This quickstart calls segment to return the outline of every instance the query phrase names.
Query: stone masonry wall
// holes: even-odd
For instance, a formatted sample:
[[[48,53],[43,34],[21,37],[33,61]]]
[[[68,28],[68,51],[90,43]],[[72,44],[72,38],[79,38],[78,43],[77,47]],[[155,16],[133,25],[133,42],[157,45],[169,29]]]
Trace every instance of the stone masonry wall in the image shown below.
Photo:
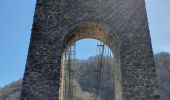
[[[61,63],[61,59],[62,55],[65,45],[65,37],[69,34],[71,34],[73,30],[76,32],[82,33],[88,28],[83,28],[79,27],[80,23],[87,22],[95,22],[95,23],[105,27],[110,31],[110,34],[106,36],[104,35],[105,38],[110,38],[110,44],[117,44],[116,47],[118,51],[118,58],[119,66],[118,68],[120,75],[117,80],[119,81],[122,88],[120,91],[122,91],[121,97],[116,100],[159,100],[159,95],[155,93],[157,87],[156,74],[156,70],[154,62],[150,36],[147,19],[145,5],[144,0],[37,0],[32,31],[31,39],[27,61],[25,71],[22,88],[21,100],[59,100],[60,75]],[[92,34],[94,33],[89,31],[87,34]],[[97,37],[102,40],[101,36]],[[85,35],[88,36],[83,38],[86,38],[91,35]],[[93,28],[90,29],[94,30]]]

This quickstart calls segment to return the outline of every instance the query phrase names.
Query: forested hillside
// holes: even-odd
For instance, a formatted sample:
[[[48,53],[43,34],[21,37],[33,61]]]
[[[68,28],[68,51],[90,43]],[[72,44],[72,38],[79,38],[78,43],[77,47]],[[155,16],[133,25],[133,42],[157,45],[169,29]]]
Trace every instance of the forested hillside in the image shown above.
[[[79,87],[81,87],[79,91],[81,91],[81,96],[85,96],[84,95],[88,97],[89,95],[89,93],[94,93],[92,94],[97,95],[96,87],[97,83],[97,79],[94,76],[94,71],[97,65],[96,64],[96,59],[95,57],[91,57],[87,60],[77,60],[78,66],[77,70],[79,70],[77,73],[77,79]],[[155,60],[157,71],[158,78],[159,84],[159,89],[161,97],[161,100],[170,100],[170,54],[168,53],[163,52],[155,55]],[[18,80],[18,81],[12,83],[2,88],[0,88],[0,100],[19,100],[20,92],[21,88],[22,80]],[[109,86],[113,83],[114,82],[112,80],[107,81],[106,80],[104,84],[108,84],[106,85],[101,86],[106,89],[111,89],[109,90],[111,94],[107,94],[109,98],[109,96],[113,97],[114,95],[114,87]],[[93,82],[93,86],[92,86],[88,84],[92,82]],[[105,97],[106,94],[105,93],[101,94]],[[109,73],[106,71],[104,71],[104,73]],[[105,77],[103,78],[107,80],[107,77]],[[109,82],[111,84],[109,85],[108,82]],[[109,100],[111,99],[106,98]],[[112,81],[112,82],[110,82],[108,81]],[[103,100],[105,99],[104,97]],[[110,70],[112,70],[111,68]],[[109,88],[110,87],[112,88]]]
[[[159,87],[161,98],[161,100],[170,100],[170,53],[168,53],[162,52],[164,53],[159,53],[155,55],[155,61],[157,69],[157,73],[159,82]]]
[[[0,89],[0,100],[19,100],[20,93],[21,89],[22,80],[18,80],[18,81],[13,82],[10,84]]]
[[[98,100],[100,94],[100,100],[114,100],[114,86],[113,69],[113,64],[112,59],[108,60],[110,58],[104,57],[103,56],[102,66],[103,66],[101,70],[102,70],[101,74],[103,75],[100,77],[100,71],[99,73],[100,68],[98,67],[100,62],[97,60],[101,58],[98,56],[94,56],[96,57],[91,57],[87,60],[81,61],[83,60],[78,60],[77,65],[78,63],[77,74],[77,80],[82,90],[83,91],[87,92],[92,95],[89,95],[94,97],[93,98],[96,100]],[[77,100],[86,100],[88,99],[83,99],[81,98]],[[101,86],[101,90],[99,89]],[[89,99],[88,100],[91,98],[89,97]]]

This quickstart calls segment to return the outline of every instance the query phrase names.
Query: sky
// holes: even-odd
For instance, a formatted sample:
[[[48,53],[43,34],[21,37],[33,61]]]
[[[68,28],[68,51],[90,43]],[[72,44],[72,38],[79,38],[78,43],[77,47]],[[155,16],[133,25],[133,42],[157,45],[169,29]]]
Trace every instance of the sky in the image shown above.
[[[146,1],[146,5],[148,17],[150,32],[151,34],[152,44],[154,52],[155,53],[163,51],[170,52],[170,0],[144,0]]]
[[[35,4],[36,0],[0,0],[0,87],[2,87],[14,81],[22,78],[24,72],[26,61],[28,50],[30,39],[32,25],[35,6]],[[150,31],[152,40],[152,44],[154,52],[155,53],[166,51],[164,52],[170,52],[170,46],[169,48],[170,40],[170,8],[170,0],[146,0],[146,4]],[[88,55],[94,55],[96,48],[96,41],[92,40],[81,40],[83,41],[78,41],[77,46],[81,52],[78,52],[77,55],[80,59],[84,59],[88,57],[90,56]],[[87,46],[89,51],[90,50],[94,52],[86,52],[87,50]]]

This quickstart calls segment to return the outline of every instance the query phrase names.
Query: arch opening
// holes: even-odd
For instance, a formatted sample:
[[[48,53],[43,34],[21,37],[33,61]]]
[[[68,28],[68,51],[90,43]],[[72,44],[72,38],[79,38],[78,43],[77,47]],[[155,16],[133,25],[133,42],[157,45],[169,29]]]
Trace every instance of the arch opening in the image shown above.
[[[107,84],[107,81],[109,81],[113,79],[113,85],[114,92],[110,95],[114,95],[115,100],[122,100],[122,96],[121,77],[121,70],[119,62],[119,58],[118,45],[115,40],[115,37],[111,36],[111,31],[107,28],[106,28],[99,24],[95,23],[91,23],[87,22],[87,23],[80,24],[67,34],[64,38],[64,45],[61,67],[61,75],[60,79],[61,79],[60,89],[60,93],[59,100],[107,100],[113,100],[113,96],[112,97],[112,99],[109,99],[109,97],[110,96],[106,96],[102,97],[101,95],[109,94],[110,93],[106,93],[106,87],[104,93],[102,88],[105,88],[102,86]],[[111,71],[104,69],[107,71],[111,73],[113,73],[114,74],[109,76],[111,76],[111,78],[107,80],[104,78],[105,79],[105,83],[101,85],[98,86],[98,88],[90,87],[97,90],[95,91],[103,91],[94,93],[94,90],[92,93],[92,89],[88,94],[87,91],[86,91],[85,95],[92,94],[88,99],[78,98],[79,97],[82,95],[80,93],[79,96],[78,96],[75,89],[79,90],[79,92],[82,91],[82,88],[80,88],[80,84],[74,79],[70,80],[67,79],[71,79],[71,74],[69,71],[74,70],[77,68],[70,69],[72,68],[68,66],[75,66],[77,62],[78,61],[74,61],[77,60],[75,54],[75,47],[77,42],[87,38],[94,39],[101,41],[97,45],[99,48],[99,55],[95,55],[98,60],[98,61],[94,63],[102,65],[103,61],[106,61],[109,57],[110,62],[106,62],[108,63],[105,65],[109,65],[111,63],[115,66],[113,67],[109,67],[114,69]],[[104,54],[104,50],[102,49],[105,45],[108,49],[108,54],[109,52],[111,53],[107,55],[103,55],[104,56],[108,56],[107,58],[103,57],[102,58],[102,53]],[[101,75],[102,71],[99,72],[101,73],[97,76],[99,77],[104,76]],[[70,83],[77,84],[75,85],[70,85]],[[101,78],[99,82],[104,81]],[[97,67],[99,66],[100,71],[101,70],[99,65],[96,66]],[[73,90],[73,87],[77,87],[75,88]],[[93,85],[95,84],[90,84]],[[89,96],[84,96],[87,97]],[[107,97],[108,97],[108,98],[104,98]],[[68,53],[69,51],[69,55]],[[67,66],[66,64],[67,62]]]

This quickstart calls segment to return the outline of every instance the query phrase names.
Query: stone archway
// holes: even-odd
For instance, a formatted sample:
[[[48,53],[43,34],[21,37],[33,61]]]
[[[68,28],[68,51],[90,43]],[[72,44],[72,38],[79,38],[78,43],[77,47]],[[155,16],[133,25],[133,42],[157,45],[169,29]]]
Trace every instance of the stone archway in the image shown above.
[[[63,51],[69,46],[70,46],[77,41],[86,38],[90,38],[97,39],[105,43],[110,49],[114,55],[114,67],[115,65],[113,72],[114,70],[114,75],[115,93],[115,100],[122,100],[122,86],[121,73],[119,51],[119,46],[117,42],[117,40],[112,33],[109,27],[108,27],[103,24],[95,22],[82,22],[74,27],[68,34],[66,34],[63,40],[64,40],[64,47]],[[62,91],[62,84],[61,82],[60,91]],[[64,68],[60,68],[63,70],[61,72],[65,71],[64,70]]]
[[[65,47],[75,39],[72,38],[79,39],[89,37],[98,39],[106,43],[112,50],[112,52],[116,52],[117,56],[118,68],[114,70],[117,74],[115,84],[116,84],[117,100],[136,100],[159,100],[160,98],[159,94],[157,91],[156,69],[154,61],[150,35],[147,18],[144,0],[75,0],[74,2],[71,0],[37,0],[32,31],[29,49],[25,71],[23,80],[21,96],[21,100],[59,100],[59,94],[60,82],[61,62],[62,54]]]

